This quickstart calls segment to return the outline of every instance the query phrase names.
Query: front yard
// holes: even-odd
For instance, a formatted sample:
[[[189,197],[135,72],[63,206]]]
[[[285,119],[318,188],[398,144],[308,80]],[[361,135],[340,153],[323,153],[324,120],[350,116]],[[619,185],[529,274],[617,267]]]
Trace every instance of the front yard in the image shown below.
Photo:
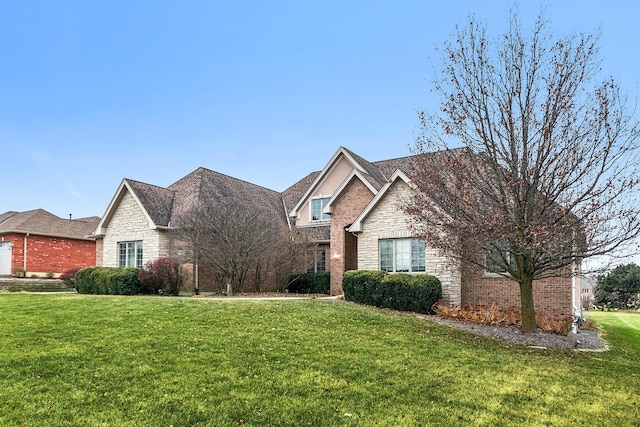
[[[606,425],[631,426],[640,424],[640,314],[588,313],[605,331],[611,351],[588,353],[569,350],[532,350],[495,341],[410,316],[342,302],[311,300],[279,301],[215,300],[183,298],[0,294],[0,401],[0,426],[132,426],[319,425],[387,426],[442,425]]]

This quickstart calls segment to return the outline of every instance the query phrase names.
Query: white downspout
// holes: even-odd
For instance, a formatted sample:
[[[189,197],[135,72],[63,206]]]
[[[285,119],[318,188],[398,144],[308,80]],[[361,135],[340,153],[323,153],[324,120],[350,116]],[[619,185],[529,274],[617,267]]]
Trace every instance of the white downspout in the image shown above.
[[[572,312],[572,314],[575,316],[578,311],[578,307],[576,305],[576,270],[575,259],[572,265],[571,290]]]
[[[25,273],[25,278],[27,274],[27,239],[29,235],[29,233],[26,233],[24,237],[23,258],[23,269]]]

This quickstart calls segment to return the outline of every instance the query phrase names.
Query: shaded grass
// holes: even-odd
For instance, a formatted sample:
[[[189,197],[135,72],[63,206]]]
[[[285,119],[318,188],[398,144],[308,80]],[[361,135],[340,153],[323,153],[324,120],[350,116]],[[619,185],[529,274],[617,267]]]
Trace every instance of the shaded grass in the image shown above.
[[[197,299],[42,295],[0,295],[0,402],[0,425],[58,426],[71,425],[105,426],[346,425],[360,426],[435,425],[553,425],[638,425],[640,421],[640,334],[626,323],[639,324],[640,314],[616,319],[617,313],[594,313],[593,319],[606,328],[611,351],[600,353],[524,349],[405,315],[351,304],[317,301],[217,301]]]

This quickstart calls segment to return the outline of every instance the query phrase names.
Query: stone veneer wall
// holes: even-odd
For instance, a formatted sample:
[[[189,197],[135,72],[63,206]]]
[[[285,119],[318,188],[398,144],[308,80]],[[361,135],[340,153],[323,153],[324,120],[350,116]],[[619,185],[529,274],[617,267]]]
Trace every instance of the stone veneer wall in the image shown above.
[[[118,267],[118,243],[122,242],[137,241],[143,241],[143,265],[149,261],[162,257],[168,256],[169,242],[165,232],[151,228],[153,224],[149,223],[142,209],[130,193],[126,192],[107,226],[107,230],[103,239],[103,266],[108,267]]]
[[[412,237],[407,215],[402,211],[401,204],[409,200],[413,196],[413,191],[403,180],[397,180],[376,207],[365,220],[362,225],[362,231],[358,236],[358,270],[379,270],[379,252],[378,243],[379,239],[400,238],[408,238]],[[427,245],[425,251],[426,273],[436,276],[442,282],[443,297],[452,304],[459,305],[461,301],[461,275],[457,263],[452,259],[441,255],[438,250]]]
[[[330,291],[332,295],[339,295],[343,293],[342,288],[343,273],[348,270],[357,269],[357,243],[354,236],[345,231],[345,227],[351,224],[364,209],[374,196],[361,180],[354,177],[343,190],[333,203],[332,208],[330,236],[331,246],[329,251],[330,265]]]

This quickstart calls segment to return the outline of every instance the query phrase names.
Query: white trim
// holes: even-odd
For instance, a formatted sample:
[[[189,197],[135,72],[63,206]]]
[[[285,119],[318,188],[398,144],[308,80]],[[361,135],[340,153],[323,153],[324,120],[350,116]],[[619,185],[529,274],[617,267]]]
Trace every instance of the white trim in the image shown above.
[[[400,170],[398,168],[392,175],[390,179],[381,189],[358,216],[353,223],[348,229],[347,231],[354,233],[362,232],[362,223],[368,216],[397,180],[399,179],[411,186],[411,182],[408,176]]]
[[[325,223],[330,221],[330,218],[322,218],[322,215],[326,214],[330,215],[330,212],[324,212],[324,206],[331,200],[331,196],[327,195],[321,195],[323,194],[309,198],[309,223],[317,224],[320,223]],[[327,198],[327,202],[322,206],[321,205],[320,213],[321,219],[313,219],[313,207],[312,202],[315,200],[322,200]]]
[[[325,213],[332,214],[332,204],[342,192],[355,176],[356,177],[361,180],[374,196],[377,192],[376,188],[367,180],[364,177],[362,173],[358,170],[354,169],[343,181],[338,187],[327,203],[325,205],[322,211]]]
[[[98,224],[92,236],[93,237],[100,237],[106,235],[106,228],[127,191],[131,194],[137,204],[143,213],[149,225],[149,229],[157,229],[159,228],[153,221],[131,187],[126,178],[121,181],[121,182],[109,204],[102,218]]]
[[[299,214],[301,209],[304,204],[318,187],[324,182],[331,172],[339,162],[340,155],[344,157],[351,163],[354,168],[364,174],[366,174],[366,170],[351,156],[345,148],[341,146],[334,154],[307,190],[294,207],[289,213],[290,218],[291,217],[299,218]],[[337,195],[337,192],[333,193]]]

